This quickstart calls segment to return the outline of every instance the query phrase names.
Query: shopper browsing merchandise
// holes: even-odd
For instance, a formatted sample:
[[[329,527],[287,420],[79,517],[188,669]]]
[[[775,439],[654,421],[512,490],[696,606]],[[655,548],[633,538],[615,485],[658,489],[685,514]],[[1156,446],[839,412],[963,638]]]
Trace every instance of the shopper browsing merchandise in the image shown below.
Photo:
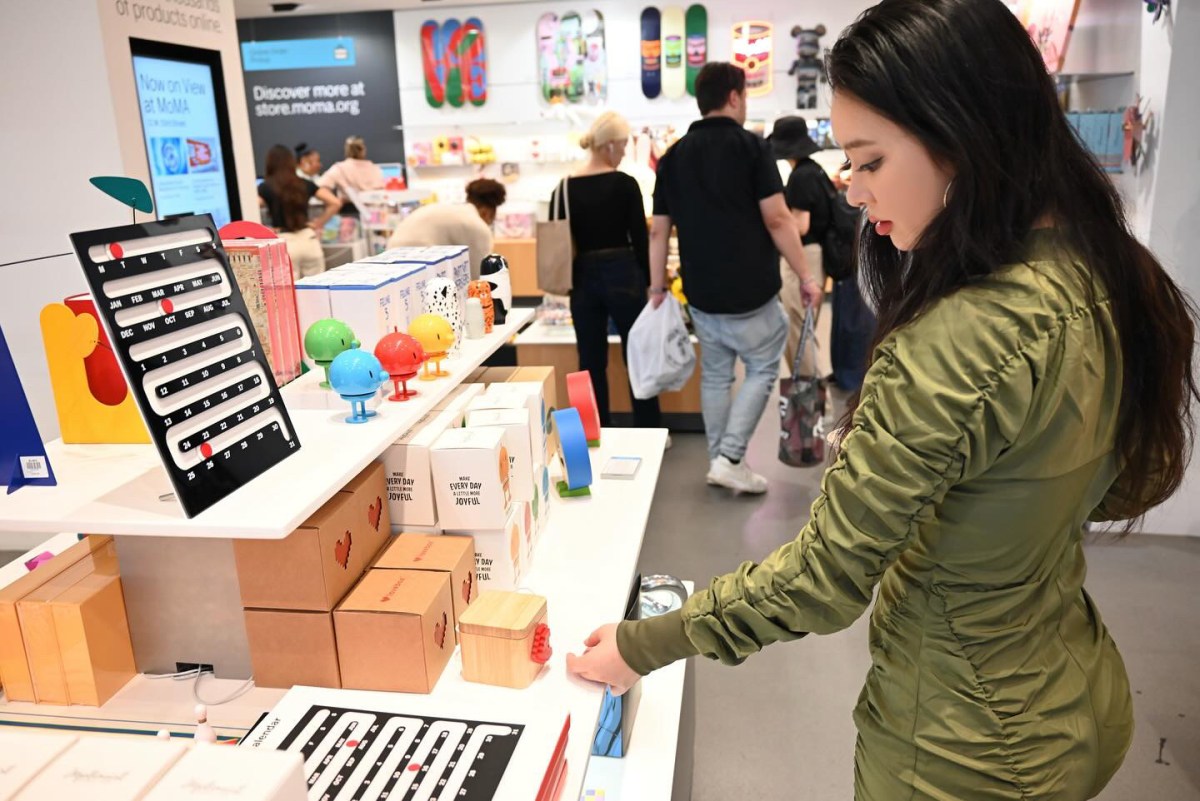
[[[826,186],[830,181],[823,168],[809,157],[820,149],[809,135],[806,120],[798,115],[777,119],[768,140],[775,160],[787,160],[792,168],[784,192],[785,201],[792,214],[805,251],[805,259],[811,273],[821,286],[825,286],[825,275],[822,265],[821,241],[830,221],[830,206]],[[806,313],[799,279],[787,263],[780,260],[781,287],[780,298],[788,319],[788,328],[785,360],[789,366],[795,364],[796,352]],[[810,351],[802,356],[800,371],[802,375],[817,375],[817,366]]]
[[[301,178],[315,183],[319,183],[321,176],[322,165],[319,151],[310,149],[306,143],[301,143],[295,147],[297,166],[296,175]]]
[[[292,150],[282,145],[275,145],[267,153],[264,181],[257,187],[261,205],[267,209],[272,224],[286,243],[295,279],[325,271],[325,262],[319,235],[326,222],[337,214],[342,204],[330,191],[296,175],[296,163]],[[324,204],[321,214],[309,221],[309,200],[314,196]]]
[[[798,276],[805,304],[819,309],[822,288],[807,266],[794,220],[784,201],[783,186],[773,157],[762,139],[745,130],[746,104],[745,72],[729,63],[714,62],[703,67],[696,79],[696,96],[702,118],[660,159],[655,190],[650,252],[652,303],[661,304],[665,290],[668,241],[672,224],[677,228],[684,291],[701,349],[701,404],[709,451],[708,483],[757,494],[767,491],[767,479],[751,471],[742,458],[775,384],[787,333],[787,321],[778,299],[781,286],[778,262],[780,252]],[[738,393],[732,393],[736,359],[745,364],[745,379]]]
[[[591,154],[585,168],[564,180],[557,190],[569,199],[571,236],[575,251],[570,302],[580,369],[590,372],[602,426],[611,425],[607,377],[609,318],[613,321],[620,336],[624,360],[629,332],[645,305],[650,273],[647,225],[641,191],[635,179],[616,169],[624,158],[630,135],[630,126],[622,116],[611,111],[599,115],[579,144]],[[658,398],[639,400],[631,394],[634,425],[641,428],[662,427]]]
[[[361,192],[383,189],[386,181],[381,169],[373,162],[367,159],[367,150],[364,140],[357,136],[351,136],[346,139],[344,151],[345,158],[331,166],[321,179],[320,186],[336,192],[339,197],[354,203]]]
[[[868,213],[873,226],[862,242],[860,268],[880,314],[875,354],[840,447],[803,532],[758,564],[746,563],[665,616],[598,629],[582,657],[567,657],[572,672],[624,691],[642,674],[696,653],[735,665],[770,643],[845,629],[877,598],[869,630],[872,662],[856,713],[855,799],[964,799],[1074,801],[1098,795],[1121,764],[1132,736],[1132,698],[1122,658],[1083,585],[1086,568],[1081,540],[1086,521],[1133,521],[1179,490],[1192,441],[1190,404],[1200,399],[1193,363],[1197,310],[1149,251],[1132,236],[1114,185],[1075,137],[1058,103],[1053,79],[1027,33],[1001,0],[884,0],[844,31],[828,58],[833,130],[855,172],[848,199]],[[820,690],[792,683],[778,693]]]
[[[470,252],[472,280],[479,278],[481,261],[493,251],[493,233],[492,228],[498,207],[506,201],[506,188],[500,183],[491,179],[479,178],[466,185],[466,203],[437,203],[421,206],[406,217],[389,238],[388,247],[454,245],[467,246]]]

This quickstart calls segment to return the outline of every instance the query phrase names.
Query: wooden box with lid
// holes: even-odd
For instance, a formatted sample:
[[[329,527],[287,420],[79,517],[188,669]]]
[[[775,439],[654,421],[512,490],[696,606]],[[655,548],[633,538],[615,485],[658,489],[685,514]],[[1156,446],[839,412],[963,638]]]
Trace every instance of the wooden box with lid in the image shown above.
[[[519,689],[527,688],[540,672],[552,653],[549,641],[550,631],[546,621],[546,600],[543,596],[503,591],[486,591],[468,607],[460,619],[460,638],[464,680]]]

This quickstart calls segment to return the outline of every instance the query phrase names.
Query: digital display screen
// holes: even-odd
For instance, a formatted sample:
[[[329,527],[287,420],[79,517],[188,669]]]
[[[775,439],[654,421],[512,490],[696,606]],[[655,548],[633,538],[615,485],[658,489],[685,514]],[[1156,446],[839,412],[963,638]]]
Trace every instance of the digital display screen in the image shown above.
[[[219,69],[208,63],[139,53],[135,47],[132,60],[156,212],[160,217],[188,213],[211,214],[218,228],[241,216],[234,192],[233,166],[230,162],[228,127]]]

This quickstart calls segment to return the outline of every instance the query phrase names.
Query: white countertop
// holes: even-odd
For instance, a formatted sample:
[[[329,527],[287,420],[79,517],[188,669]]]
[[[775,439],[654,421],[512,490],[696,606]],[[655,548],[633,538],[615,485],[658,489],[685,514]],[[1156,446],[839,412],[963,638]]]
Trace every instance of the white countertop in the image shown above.
[[[31,532],[77,531],[96,534],[275,539],[285,537],[372,461],[533,317],[533,309],[513,308],[505,324],[480,340],[463,340],[460,353],[443,363],[450,377],[432,381],[411,381],[420,394],[406,403],[382,402],[378,416],[362,426],[345,424],[350,405],[330,410],[288,410],[302,446],[298,451],[194,518],[188,519],[174,498],[172,487],[154,445],[68,445],[59,440],[47,443],[47,453],[59,484],[51,487],[31,486],[0,497],[0,531]],[[281,391],[287,405],[289,387]]]

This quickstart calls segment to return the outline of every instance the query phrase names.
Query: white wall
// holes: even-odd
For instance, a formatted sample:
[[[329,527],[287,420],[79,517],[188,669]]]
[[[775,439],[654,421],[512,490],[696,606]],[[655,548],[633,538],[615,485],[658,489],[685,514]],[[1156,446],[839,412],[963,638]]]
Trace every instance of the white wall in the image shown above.
[[[1200,95],[1194,79],[1200,72],[1200,4],[1191,2],[1172,5],[1173,20],[1151,27],[1147,18],[1143,49],[1142,92],[1151,100],[1159,133],[1142,187],[1146,194],[1145,212],[1140,221],[1148,245],[1195,301],[1200,302],[1200,225],[1200,140],[1195,133],[1200,129]],[[1200,536],[1200,455],[1192,459],[1186,484],[1176,496],[1146,518],[1144,531]]]

